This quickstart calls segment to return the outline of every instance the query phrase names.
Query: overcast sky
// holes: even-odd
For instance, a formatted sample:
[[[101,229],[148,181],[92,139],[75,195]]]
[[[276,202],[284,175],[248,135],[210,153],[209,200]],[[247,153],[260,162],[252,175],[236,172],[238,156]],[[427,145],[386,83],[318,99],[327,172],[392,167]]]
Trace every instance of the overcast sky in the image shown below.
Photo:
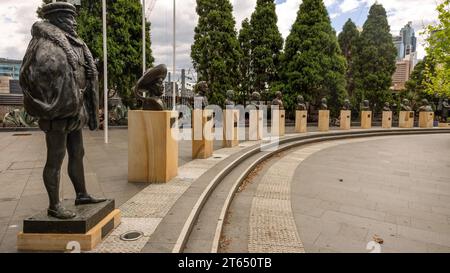
[[[30,29],[33,22],[37,20],[35,11],[42,1],[38,0],[0,0],[0,57],[16,59],[22,59],[31,36]],[[418,51],[420,59],[426,54],[423,45],[424,39],[421,33],[425,25],[437,21],[436,3],[442,0],[378,0],[387,10],[392,33],[398,36],[399,30],[411,20],[419,40]],[[153,11],[148,13],[152,26],[151,34],[153,54],[157,63],[166,63],[171,70],[172,60],[172,1],[166,0],[156,0]],[[197,23],[197,16],[195,10],[196,0],[177,0],[177,70],[183,68],[187,69],[192,68],[190,57],[190,46],[193,41],[194,28]],[[360,27],[365,23],[370,6],[377,0],[324,0],[327,7],[334,27],[338,34],[349,17]],[[277,5],[278,25],[283,37],[286,38],[296,17],[301,0],[276,0]],[[239,30],[242,20],[251,16],[256,4],[256,0],[231,0],[234,7],[234,15],[237,22],[236,26]],[[147,6],[151,6],[152,0],[147,0]]]

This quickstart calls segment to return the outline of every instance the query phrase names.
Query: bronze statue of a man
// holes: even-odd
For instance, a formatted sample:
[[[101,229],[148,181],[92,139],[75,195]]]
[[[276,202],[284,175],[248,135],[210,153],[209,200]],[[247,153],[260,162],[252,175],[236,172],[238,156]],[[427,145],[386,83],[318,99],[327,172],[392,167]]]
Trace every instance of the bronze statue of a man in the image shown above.
[[[252,105],[256,107],[258,110],[261,105],[261,97],[260,93],[255,91],[256,92],[253,92],[251,96],[251,100],[250,105]]]
[[[284,104],[282,100],[282,93],[281,91],[277,91],[275,95],[275,99],[272,101],[272,105],[274,106],[278,106],[279,108],[279,110],[284,110]]]
[[[322,98],[321,101],[321,103],[319,107],[319,110],[328,110],[328,102],[326,98]]]
[[[450,107],[448,100],[449,99],[444,99],[442,102],[441,106],[440,104],[441,112],[441,122],[446,123],[448,122],[449,111]]]
[[[226,93],[225,107],[226,106],[235,106],[234,97],[234,91],[232,90],[228,90]]]
[[[347,111],[351,110],[351,104],[349,99],[345,99],[342,108],[343,111]]]
[[[371,111],[370,104],[369,100],[364,100],[362,105],[361,107],[361,111]]]
[[[166,106],[164,102],[160,97],[163,95],[164,89],[163,82],[167,75],[167,69],[166,65],[162,64],[155,67],[148,69],[144,75],[140,78],[135,87],[134,90],[136,98],[142,101],[143,105],[143,110],[157,111],[161,111],[166,110]]]
[[[392,110],[389,102],[385,102],[385,103],[382,110],[384,112],[391,112]]]
[[[194,99],[194,108],[197,109],[204,109],[209,105],[208,101],[207,96],[209,92],[209,88],[207,82],[205,81],[200,81],[195,85],[194,90],[195,94]]]
[[[401,111],[408,111],[408,112],[412,111],[411,104],[409,100],[407,99],[403,99],[402,103],[401,104]]]
[[[75,189],[76,195],[75,206],[98,203],[106,200],[91,197],[86,190],[83,161],[84,153],[82,130],[86,123],[92,131],[98,128],[98,106],[97,71],[93,57],[87,46],[78,36],[76,30],[76,8],[71,4],[63,2],[57,2],[43,6],[42,11],[45,20],[35,23],[32,28],[32,38],[24,58],[20,76],[20,83],[24,93],[24,105],[26,110],[30,115],[39,118],[39,127],[46,133],[47,159],[43,174],[43,179],[49,198],[48,215],[61,219],[70,219],[76,217],[75,213],[64,208],[61,203],[59,194],[60,182],[60,170],[67,150],[69,158],[68,163],[68,173]]]
[[[297,98],[297,103],[296,110],[301,111],[306,111],[307,109],[307,107],[303,96],[299,95]]]
[[[421,103],[423,104],[419,107],[418,111],[421,112],[433,112],[433,109],[430,104],[428,100],[427,99],[423,99]]]

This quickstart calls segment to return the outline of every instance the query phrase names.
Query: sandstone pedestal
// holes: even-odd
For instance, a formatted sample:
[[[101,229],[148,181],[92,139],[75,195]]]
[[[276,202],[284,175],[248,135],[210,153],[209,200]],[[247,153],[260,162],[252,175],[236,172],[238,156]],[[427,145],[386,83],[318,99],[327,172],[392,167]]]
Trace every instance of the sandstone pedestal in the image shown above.
[[[450,128],[450,123],[442,123],[441,121],[438,125],[439,128]]]
[[[250,110],[249,117],[249,140],[254,141],[260,140],[263,139],[263,128],[264,124],[263,115],[263,111],[261,110]]]
[[[393,116],[392,111],[383,111],[382,124],[382,128],[385,129],[391,129],[392,127],[392,123],[393,119],[392,118]]]
[[[102,203],[90,205],[74,206],[74,200],[64,202],[65,207],[77,214],[77,218],[66,220],[62,220],[47,216],[46,211],[24,220],[23,231],[17,235],[17,249],[21,251],[42,251],[65,252],[70,242],[74,242],[80,245],[80,251],[91,251],[115,228],[121,223],[121,215],[120,210],[115,209],[115,205],[114,200],[108,200]]]
[[[271,129],[272,136],[276,136],[281,137],[285,135],[285,110],[273,110],[272,113],[272,131]]]
[[[328,110],[320,110],[319,113],[318,127],[320,132],[325,132],[329,131],[330,117],[330,111]]]
[[[422,128],[433,128],[434,126],[434,113],[432,112],[420,112],[419,115],[419,127]]]
[[[340,116],[340,129],[343,130],[350,130],[351,128],[351,111],[347,110],[342,110]]]
[[[175,135],[172,134],[172,126],[176,128],[177,116],[177,112],[167,111],[129,111],[129,120],[128,131],[129,135],[128,146],[128,178],[130,182],[159,183],[165,183],[178,175],[178,143]]]
[[[306,133],[307,131],[307,119],[308,115],[307,111],[301,111],[297,110],[296,113],[296,114],[295,133]]]
[[[402,128],[413,128],[414,126],[414,112],[412,111],[401,111],[399,117],[399,127]]]
[[[372,111],[362,111],[361,114],[361,128],[364,129],[371,129],[372,127]]]
[[[211,157],[213,154],[214,137],[212,129],[213,129],[213,110],[203,110],[197,109],[192,111],[192,159],[205,159]]]
[[[239,118],[239,110],[231,110],[227,109],[223,111],[223,139],[222,144],[224,148],[229,148],[234,147],[239,145],[239,136],[238,132]]]

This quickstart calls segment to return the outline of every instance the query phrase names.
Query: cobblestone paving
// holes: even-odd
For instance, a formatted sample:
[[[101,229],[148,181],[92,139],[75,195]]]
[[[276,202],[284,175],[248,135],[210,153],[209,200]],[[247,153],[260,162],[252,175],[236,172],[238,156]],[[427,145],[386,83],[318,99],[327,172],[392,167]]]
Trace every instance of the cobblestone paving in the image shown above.
[[[103,253],[140,253],[161,221],[167,214],[175,203],[192,184],[202,175],[215,165],[241,149],[255,144],[255,142],[246,142],[237,147],[217,150],[211,158],[195,160],[191,161],[180,167],[178,176],[166,184],[151,184],[120,207],[122,214],[122,221],[118,228],[110,235],[92,252]],[[120,240],[120,235],[128,231],[136,231],[143,231],[145,236],[136,241],[124,241]]]

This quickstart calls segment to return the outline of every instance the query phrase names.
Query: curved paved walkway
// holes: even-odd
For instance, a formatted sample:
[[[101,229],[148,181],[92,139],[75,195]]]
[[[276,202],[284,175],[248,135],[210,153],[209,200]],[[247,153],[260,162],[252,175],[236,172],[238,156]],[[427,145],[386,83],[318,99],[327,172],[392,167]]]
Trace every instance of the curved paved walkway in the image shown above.
[[[384,241],[381,247],[381,252],[450,252],[450,135],[430,135],[428,136],[414,136],[394,137],[336,146],[316,153],[303,162],[296,170],[292,185],[292,206],[296,223],[305,248],[306,252],[370,252],[366,249],[367,243],[377,238]]]
[[[284,153],[261,166],[251,177],[237,194],[230,209],[223,235],[221,252],[352,252],[370,252],[366,248],[368,243],[374,240],[382,240],[381,252],[450,252],[450,142],[450,135],[426,135],[424,136],[398,136],[345,140],[315,144]]]

